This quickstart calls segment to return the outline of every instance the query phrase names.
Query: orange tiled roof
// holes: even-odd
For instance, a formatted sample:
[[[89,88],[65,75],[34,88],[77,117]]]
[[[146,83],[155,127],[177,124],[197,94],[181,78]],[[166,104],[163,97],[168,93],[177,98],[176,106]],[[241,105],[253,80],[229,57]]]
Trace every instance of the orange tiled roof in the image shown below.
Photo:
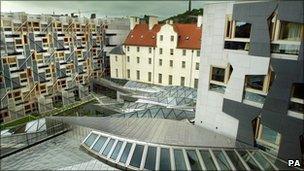
[[[131,30],[124,43],[125,45],[144,46],[149,46],[156,47],[156,35],[159,31],[162,25],[161,24],[157,24],[150,30],[149,31],[148,24],[144,23],[141,23],[136,25],[133,30]],[[201,28],[197,27],[196,24],[173,24],[174,30],[177,32],[178,36],[178,41],[177,48],[192,49],[200,49],[201,35],[202,31]]]

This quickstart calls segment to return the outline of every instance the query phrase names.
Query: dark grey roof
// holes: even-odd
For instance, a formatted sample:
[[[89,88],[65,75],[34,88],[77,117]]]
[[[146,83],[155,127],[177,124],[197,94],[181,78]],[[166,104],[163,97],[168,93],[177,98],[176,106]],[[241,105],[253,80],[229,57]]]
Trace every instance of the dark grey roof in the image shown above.
[[[118,45],[120,46],[117,46],[110,51],[109,53],[112,54],[124,55],[126,53],[124,53],[122,45]]]

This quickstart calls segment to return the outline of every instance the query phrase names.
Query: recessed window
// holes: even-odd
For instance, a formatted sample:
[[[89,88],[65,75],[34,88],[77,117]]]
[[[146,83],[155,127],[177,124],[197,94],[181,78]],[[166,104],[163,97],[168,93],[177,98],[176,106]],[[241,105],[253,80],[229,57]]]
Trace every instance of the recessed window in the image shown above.
[[[170,38],[171,42],[175,41],[174,40],[174,38],[173,34]]]
[[[159,54],[162,54],[163,53],[163,49],[161,47],[159,50]]]
[[[162,59],[159,59],[159,66],[162,66]]]
[[[196,53],[198,58],[199,56],[200,58],[200,50],[195,51],[198,53]]]
[[[152,49],[153,48],[149,47],[149,53],[152,53]]]
[[[168,80],[168,84],[171,85],[172,85],[172,75],[169,75]]]
[[[170,67],[173,67],[173,60],[170,60]]]
[[[197,90],[198,86],[198,79],[194,79],[194,88],[196,88]]]
[[[160,35],[160,41],[163,41],[163,35]]]
[[[223,68],[212,67],[212,75],[211,80],[220,82],[224,82],[225,74],[225,69]]]
[[[137,57],[137,63],[140,63],[140,57]]]
[[[186,66],[186,62],[184,61],[182,61],[182,68],[185,68]]]
[[[117,62],[118,61],[118,57],[116,55],[115,57],[115,61]]]
[[[137,79],[138,80],[140,80],[140,71],[138,70],[136,71]]]
[[[185,48],[182,52],[182,55],[185,56],[186,56],[186,52]]]
[[[198,69],[199,71],[199,63],[196,63],[195,67],[197,71]]]
[[[299,113],[304,114],[304,84],[302,83],[294,83],[292,87],[292,92],[290,101],[289,106],[289,110]]]
[[[116,74],[116,77],[118,77],[118,69],[115,70]]]
[[[148,81],[151,82],[152,78],[152,73],[150,72],[148,72]]]
[[[264,83],[265,75],[247,75],[249,76],[245,76],[245,87],[248,88],[254,89],[257,90],[261,90],[262,92]]]
[[[130,56],[127,56],[127,62],[130,62]]]
[[[140,47],[137,47],[137,52],[140,52]]]
[[[162,83],[162,74],[159,74],[158,77],[158,83]]]
[[[148,63],[151,64],[152,64],[152,58],[148,58]]]
[[[266,142],[274,144],[279,145],[280,143],[281,134],[270,128],[264,125],[260,125],[260,132],[259,139],[263,141],[267,141]]]
[[[170,49],[170,55],[174,55],[174,49]]]
[[[181,86],[185,86],[185,77],[181,77],[180,84]]]
[[[279,38],[280,40],[297,41],[301,41],[301,36],[303,33],[303,25],[298,23],[287,22],[281,21],[280,33]]]
[[[250,38],[250,36],[251,24],[245,22],[241,22],[237,21],[235,23],[235,36],[233,37],[238,38]]]
[[[130,69],[128,69],[127,72],[127,77],[130,78]]]

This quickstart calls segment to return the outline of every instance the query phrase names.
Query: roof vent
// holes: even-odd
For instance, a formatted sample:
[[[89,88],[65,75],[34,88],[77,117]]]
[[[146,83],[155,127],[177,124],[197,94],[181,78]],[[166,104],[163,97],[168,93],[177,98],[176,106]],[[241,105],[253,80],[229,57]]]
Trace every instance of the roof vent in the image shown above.
[[[143,35],[141,35],[141,38],[143,38]]]
[[[133,38],[133,35],[131,35],[131,38]]]
[[[155,36],[152,36],[152,39],[155,39]]]
[[[186,40],[189,40],[189,36],[188,37],[187,35]]]

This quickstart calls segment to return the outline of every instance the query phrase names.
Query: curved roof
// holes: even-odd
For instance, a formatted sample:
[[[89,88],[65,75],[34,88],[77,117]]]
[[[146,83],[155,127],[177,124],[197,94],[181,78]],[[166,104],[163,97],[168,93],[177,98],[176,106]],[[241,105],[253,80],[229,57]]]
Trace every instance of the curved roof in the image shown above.
[[[201,41],[201,37],[202,31],[201,27],[197,27],[196,23],[190,24],[180,24],[176,23],[172,25],[174,29],[174,30],[178,35],[178,39],[177,48],[190,49],[200,49]],[[156,41],[157,37],[156,35],[159,31],[162,25],[158,24],[154,25],[152,29],[150,31],[147,23],[140,23],[135,26],[133,30],[131,30],[124,43],[125,45],[144,46],[149,46],[156,47]]]

